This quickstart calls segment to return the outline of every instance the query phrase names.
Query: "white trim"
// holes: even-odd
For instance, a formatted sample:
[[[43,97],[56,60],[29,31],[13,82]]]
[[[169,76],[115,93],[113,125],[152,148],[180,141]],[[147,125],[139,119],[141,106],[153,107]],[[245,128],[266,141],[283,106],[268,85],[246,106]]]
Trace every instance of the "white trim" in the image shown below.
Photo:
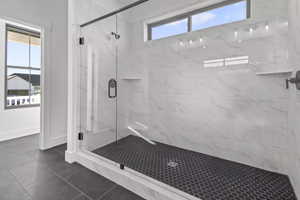
[[[22,28],[26,29],[27,30],[33,31],[41,33],[41,27],[35,25],[22,21],[14,19],[3,17],[5,18],[1,18],[3,19],[5,23],[16,26]]]
[[[158,21],[162,21],[162,20],[170,18],[187,13],[191,12],[195,10],[203,8],[216,4],[228,1],[229,0],[211,0],[209,1],[203,2],[192,5],[193,6],[186,7],[182,9],[178,9],[174,11],[168,12],[162,15],[151,18],[145,21],[144,23],[150,24]]]
[[[65,151],[65,161],[71,164],[75,162],[76,160],[76,152]]]
[[[168,12],[164,14],[154,17],[148,19],[143,22],[144,26],[144,40],[145,42],[149,41],[148,38],[148,25],[153,23],[161,21],[167,19],[177,16],[194,11],[195,10],[211,6],[212,5],[228,1],[229,0],[209,0],[211,1],[207,1],[195,4],[191,6],[183,8],[184,9],[177,9],[173,11]]]
[[[124,171],[119,169],[119,164],[109,160],[97,155],[91,153],[87,151],[79,151],[72,157],[79,163],[91,170],[109,179],[127,189],[148,200],[202,200],[189,194],[168,185],[151,178],[135,171],[125,167]]]
[[[79,67],[78,54],[79,56],[79,48],[77,39],[79,39],[79,25],[75,25],[75,18],[74,7],[75,5],[74,0],[68,0],[68,96],[67,125],[67,152],[76,152],[78,148],[79,144],[77,139],[78,127],[79,127],[78,120],[77,103],[78,105],[78,93]]]
[[[27,136],[39,134],[40,130],[39,128],[32,128],[30,129],[15,130],[13,131],[5,132],[5,135],[4,133],[0,133],[0,142],[13,139]]]
[[[45,135],[46,131],[45,124],[50,122],[45,122],[47,118],[50,121],[50,116],[46,117],[47,115],[46,111],[45,113],[46,107],[45,98],[46,88],[45,79],[46,63],[45,48],[46,50],[45,27],[43,27],[42,29],[41,27],[41,32],[40,36],[41,40],[41,48],[42,46],[41,53],[42,57],[41,60],[42,64],[41,65],[40,85],[41,89],[40,111],[40,128],[39,147],[41,149],[45,149],[45,143],[46,137]]]
[[[41,151],[42,150],[46,150],[59,145],[64,144],[67,142],[67,136],[60,136],[62,137],[52,138],[50,139],[52,140],[44,141],[43,146],[40,146]]]

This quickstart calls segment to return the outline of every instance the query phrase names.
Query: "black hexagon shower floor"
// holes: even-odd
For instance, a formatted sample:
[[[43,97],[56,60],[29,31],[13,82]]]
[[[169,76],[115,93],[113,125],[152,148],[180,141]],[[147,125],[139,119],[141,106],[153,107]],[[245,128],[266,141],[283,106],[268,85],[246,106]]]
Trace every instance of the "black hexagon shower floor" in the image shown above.
[[[182,149],[160,143],[154,146],[147,143],[143,140],[134,136],[129,136],[122,139],[117,143],[113,143],[98,149],[93,152],[121,164],[123,164],[127,167],[174,187],[185,192],[204,200],[295,200],[297,199],[294,193],[293,189],[287,176],[267,171],[242,164],[218,158],[203,154]]]

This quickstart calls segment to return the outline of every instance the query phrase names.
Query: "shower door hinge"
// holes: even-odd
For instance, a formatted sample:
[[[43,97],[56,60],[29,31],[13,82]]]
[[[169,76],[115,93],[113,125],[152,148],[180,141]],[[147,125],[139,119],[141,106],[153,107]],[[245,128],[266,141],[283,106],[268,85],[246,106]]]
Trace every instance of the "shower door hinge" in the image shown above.
[[[83,133],[78,133],[78,140],[81,141],[83,140]]]
[[[125,165],[124,164],[120,164],[120,169],[123,170],[125,169]]]
[[[79,39],[79,43],[80,45],[84,45],[84,37],[80,37]]]

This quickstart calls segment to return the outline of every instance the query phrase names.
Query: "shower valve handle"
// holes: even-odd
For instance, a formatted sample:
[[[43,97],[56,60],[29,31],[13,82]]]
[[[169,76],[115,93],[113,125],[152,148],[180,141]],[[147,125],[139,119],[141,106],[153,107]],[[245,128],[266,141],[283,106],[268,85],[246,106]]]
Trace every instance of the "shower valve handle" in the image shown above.
[[[112,99],[117,97],[117,81],[114,79],[110,79],[108,83],[108,96],[111,100]],[[114,90],[113,92],[110,90]]]

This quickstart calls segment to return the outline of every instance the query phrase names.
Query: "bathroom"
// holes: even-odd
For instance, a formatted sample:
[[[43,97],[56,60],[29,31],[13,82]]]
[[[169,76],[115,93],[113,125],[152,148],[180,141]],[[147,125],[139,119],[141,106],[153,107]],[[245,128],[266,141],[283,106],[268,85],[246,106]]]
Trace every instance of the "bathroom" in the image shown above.
[[[299,32],[300,2],[296,0],[160,0],[90,0],[80,1],[70,0],[68,7],[69,52],[68,63],[68,148],[66,152],[66,161],[70,163],[79,163],[146,199],[183,199],[284,199],[293,200],[300,195],[300,136],[296,133],[300,132],[300,75],[299,71],[300,47]],[[217,13],[217,9],[225,9]]]

